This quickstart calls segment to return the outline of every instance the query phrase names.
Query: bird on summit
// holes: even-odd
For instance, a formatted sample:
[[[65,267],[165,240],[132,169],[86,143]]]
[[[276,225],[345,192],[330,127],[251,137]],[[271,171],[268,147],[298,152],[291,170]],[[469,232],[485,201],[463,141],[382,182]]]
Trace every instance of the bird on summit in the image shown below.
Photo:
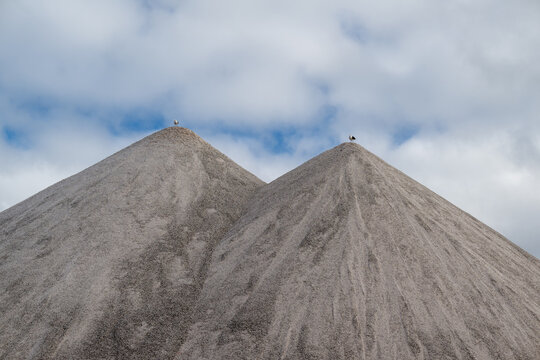
[[[349,139],[351,142],[357,139],[352,135],[349,135]]]
[[[179,123],[179,121],[175,119],[176,120],[173,120],[175,126],[176,124],[176,127]]]

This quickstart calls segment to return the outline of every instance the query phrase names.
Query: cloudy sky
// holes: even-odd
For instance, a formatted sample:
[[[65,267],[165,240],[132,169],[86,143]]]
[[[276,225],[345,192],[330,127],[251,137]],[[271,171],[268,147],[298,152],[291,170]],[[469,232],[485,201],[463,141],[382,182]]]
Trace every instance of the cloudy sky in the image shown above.
[[[377,0],[218,1],[196,0],[0,0],[0,210],[6,209],[36,192],[96,162],[149,133],[170,125],[175,118],[265,181],[270,181],[311,157],[346,140],[348,133],[356,135],[360,144],[500,232],[536,256],[540,258],[540,20],[539,0]]]

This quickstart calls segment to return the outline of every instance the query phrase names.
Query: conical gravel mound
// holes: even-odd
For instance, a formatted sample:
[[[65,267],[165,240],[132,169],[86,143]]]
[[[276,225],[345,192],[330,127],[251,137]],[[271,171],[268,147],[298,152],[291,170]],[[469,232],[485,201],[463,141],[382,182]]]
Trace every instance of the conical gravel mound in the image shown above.
[[[271,183],[255,195],[246,212],[215,250],[198,305],[202,318],[190,328],[189,335],[176,359],[540,359],[540,262],[489,228],[357,145],[345,143],[319,156]]]
[[[264,183],[216,150],[188,129],[175,127],[165,129],[146,138],[91,167],[45,190],[0,214],[0,359],[170,359],[182,342],[192,319],[191,307],[198,297],[214,246],[241,214],[246,201]]]
[[[187,129],[169,128],[150,136],[86,170],[55,185],[0,214],[0,359],[441,359],[540,359],[540,262],[494,231],[354,143],[345,143],[322,154],[266,186]]]

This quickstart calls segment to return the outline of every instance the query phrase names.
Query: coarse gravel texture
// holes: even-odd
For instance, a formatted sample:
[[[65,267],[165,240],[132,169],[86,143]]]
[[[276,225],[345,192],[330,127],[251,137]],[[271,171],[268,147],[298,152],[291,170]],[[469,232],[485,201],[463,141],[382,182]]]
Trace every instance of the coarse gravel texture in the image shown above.
[[[540,262],[496,232],[435,194],[356,144],[346,143],[322,154],[266,186],[253,197],[245,214],[213,252],[208,274],[197,304],[201,316],[193,326],[176,359],[467,359],[540,359]]]
[[[191,310],[204,281],[210,255],[218,241],[243,212],[246,202],[264,183],[213,148],[190,130],[173,126],[154,134],[75,175],[0,213],[0,359],[170,359],[182,343],[193,316]]]
[[[186,129],[174,127],[155,133],[90,168],[47,189],[0,214],[0,359],[235,359],[540,359],[540,262],[493,230],[354,143],[341,144],[266,185]]]

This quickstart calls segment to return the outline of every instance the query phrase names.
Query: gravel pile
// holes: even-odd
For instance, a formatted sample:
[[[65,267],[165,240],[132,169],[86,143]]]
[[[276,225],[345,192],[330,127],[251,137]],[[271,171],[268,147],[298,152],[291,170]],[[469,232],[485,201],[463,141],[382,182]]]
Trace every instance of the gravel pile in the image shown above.
[[[0,359],[447,359],[540,359],[540,261],[483,224],[356,144],[344,143],[316,157],[267,185],[186,129],[174,127],[160,131],[0,214]]]

